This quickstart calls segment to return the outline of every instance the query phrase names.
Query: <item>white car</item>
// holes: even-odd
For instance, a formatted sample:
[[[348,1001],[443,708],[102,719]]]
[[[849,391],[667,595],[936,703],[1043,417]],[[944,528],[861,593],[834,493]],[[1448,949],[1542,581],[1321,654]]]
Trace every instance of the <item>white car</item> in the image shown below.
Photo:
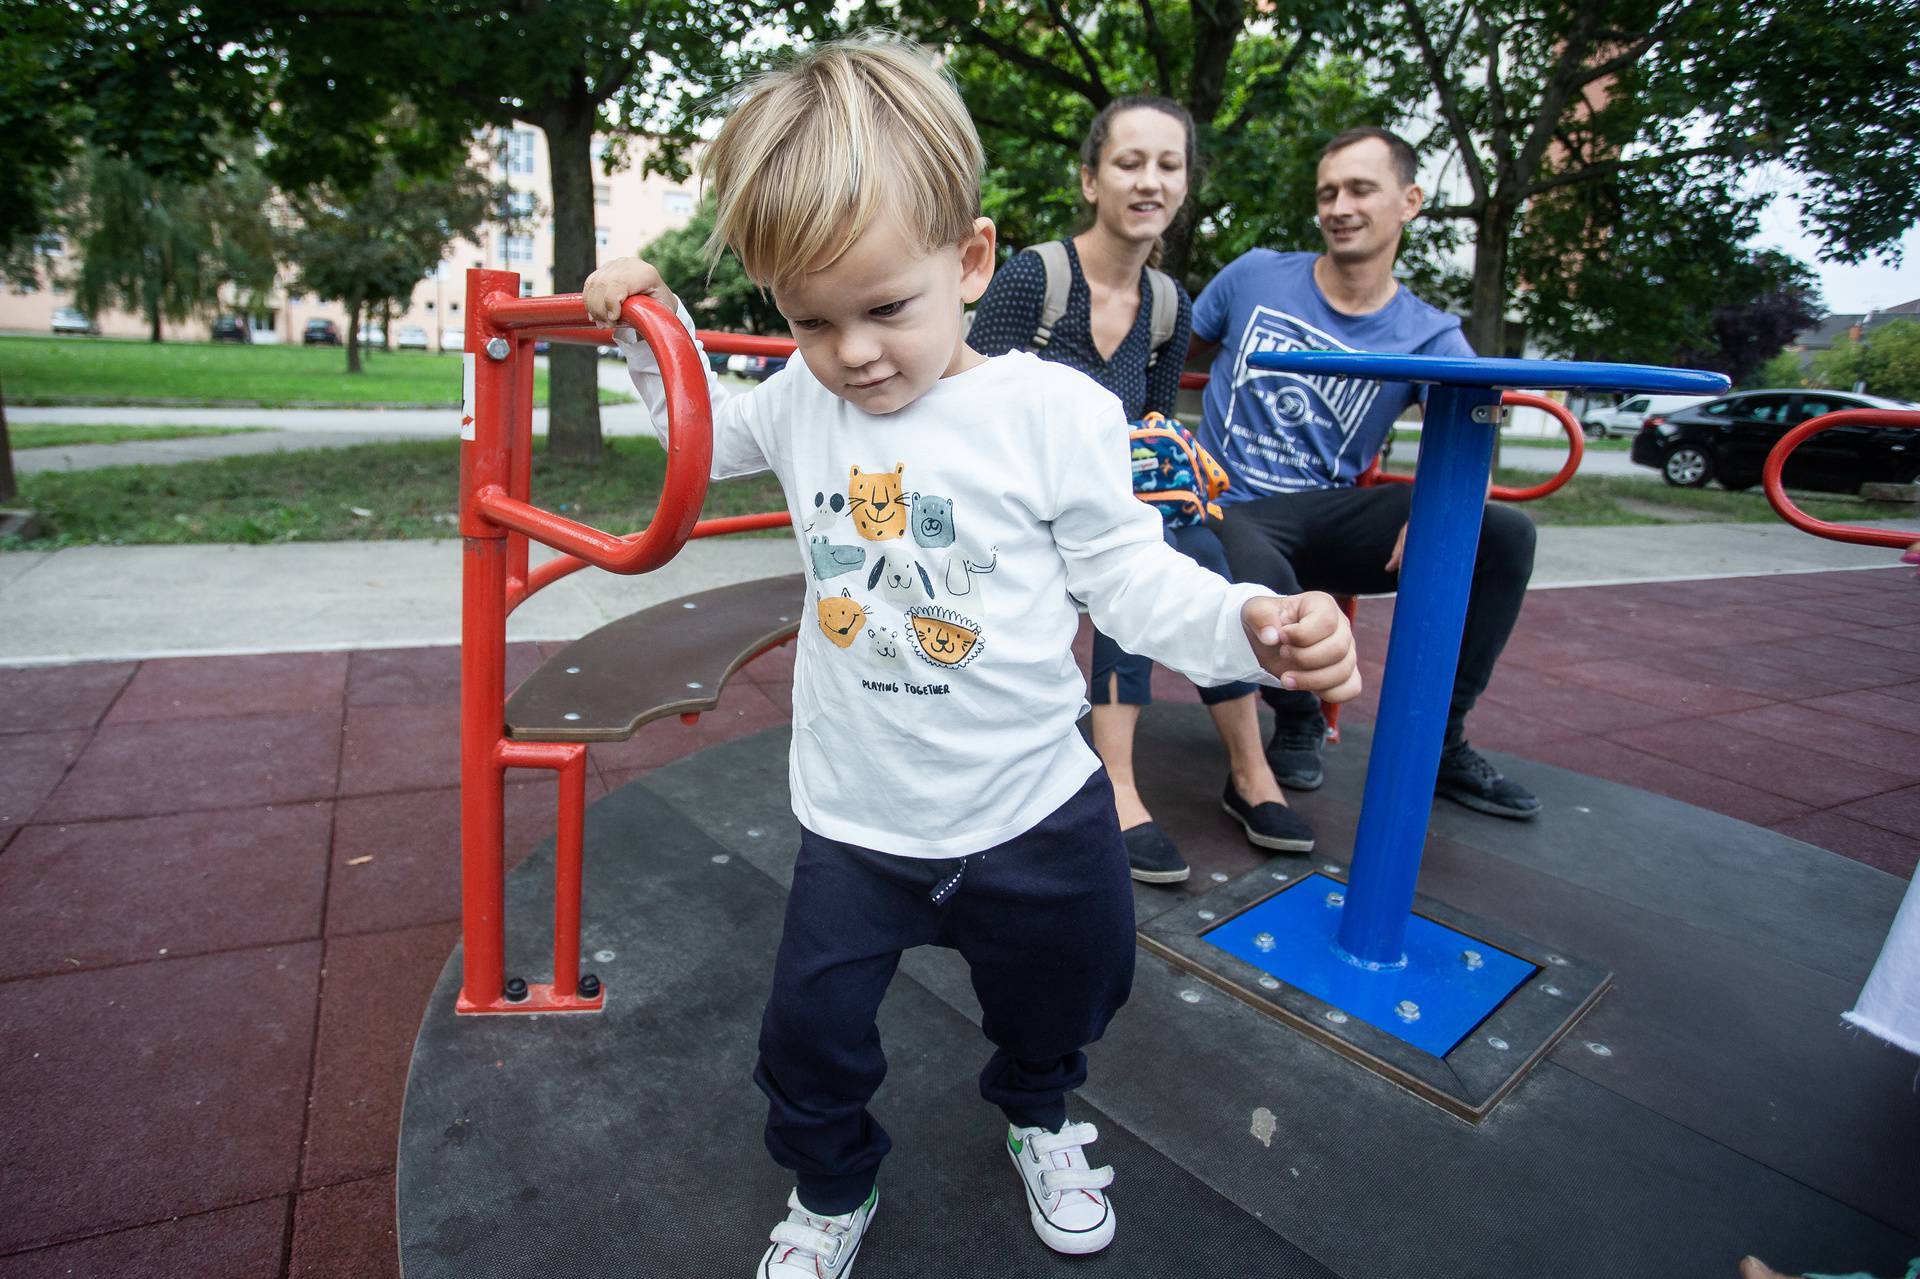
[[[386,343],[386,336],[383,328],[375,323],[361,326],[358,332],[358,341],[361,346],[384,347]]]
[[[428,335],[424,327],[413,325],[397,326],[395,333],[395,349],[426,351],[429,346]]]
[[[1703,403],[1715,397],[1705,396],[1642,394],[1630,397],[1616,406],[1587,413],[1582,424],[1587,437],[1597,439],[1616,435],[1627,436],[1636,435],[1648,415],[1671,413]]]
[[[440,334],[440,350],[444,352],[459,352],[464,350],[465,340],[464,328],[443,328]]]
[[[83,312],[73,306],[55,309],[51,317],[51,331],[55,334],[99,335],[100,330],[95,322]]]

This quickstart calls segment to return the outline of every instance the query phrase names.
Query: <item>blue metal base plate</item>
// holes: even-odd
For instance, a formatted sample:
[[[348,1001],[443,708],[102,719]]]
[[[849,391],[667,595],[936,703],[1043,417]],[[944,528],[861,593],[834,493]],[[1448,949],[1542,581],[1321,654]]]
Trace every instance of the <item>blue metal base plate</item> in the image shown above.
[[[1200,934],[1209,944],[1434,1057],[1444,1057],[1539,968],[1483,940],[1415,914],[1409,920],[1406,938],[1407,963],[1394,969],[1365,969],[1343,955],[1334,941],[1344,907],[1345,884],[1319,873],[1306,876]]]

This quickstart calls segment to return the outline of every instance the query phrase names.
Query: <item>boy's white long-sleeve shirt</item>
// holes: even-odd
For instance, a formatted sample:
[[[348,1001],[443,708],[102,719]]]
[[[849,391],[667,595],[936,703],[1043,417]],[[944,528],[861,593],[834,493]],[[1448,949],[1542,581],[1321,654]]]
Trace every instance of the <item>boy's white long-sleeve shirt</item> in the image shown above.
[[[1271,591],[1229,583],[1166,545],[1160,515],[1132,496],[1126,421],[1117,398],[1073,369],[1014,352],[941,380],[919,400],[889,415],[869,415],[822,387],[798,356],[752,391],[734,392],[708,376],[713,405],[713,478],[773,471],[786,494],[809,592],[795,662],[790,783],[796,817],[818,835],[887,853],[924,858],[956,857],[992,847],[1028,830],[1072,796],[1100,763],[1074,726],[1085,710],[1084,681],[1071,653],[1080,599],[1098,627],[1123,646],[1208,685],[1240,680],[1275,683],[1259,666],[1240,620],[1244,603]],[[661,439],[667,436],[664,387],[650,349],[620,329],[620,346]]]

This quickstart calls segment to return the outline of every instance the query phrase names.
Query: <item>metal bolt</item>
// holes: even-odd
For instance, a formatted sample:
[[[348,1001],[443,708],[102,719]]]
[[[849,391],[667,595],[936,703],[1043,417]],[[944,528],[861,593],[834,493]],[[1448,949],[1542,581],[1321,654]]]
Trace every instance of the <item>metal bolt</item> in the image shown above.
[[[1275,871],[1271,873],[1271,878],[1277,882],[1284,883],[1290,881],[1290,875],[1284,872]]]
[[[693,690],[698,690],[702,688],[703,684],[697,681],[692,681],[687,683],[686,687]]]
[[[697,609],[698,604],[694,602],[683,602],[682,606],[683,609],[692,610]]]
[[[1570,963],[1566,958],[1557,954],[1550,954],[1546,957],[1548,963],[1555,966],[1566,966]]]
[[[528,989],[526,981],[519,977],[511,977],[505,982],[504,993],[508,1001],[517,1003],[525,1000],[528,995]]]
[[[1461,957],[1466,967],[1471,970],[1477,970],[1484,966],[1484,958],[1481,953],[1475,950],[1469,949],[1462,952]]]
[[[1199,918],[1204,921],[1210,921],[1216,918],[1216,914],[1213,910],[1202,909],[1197,912]]]
[[[1396,1015],[1406,1022],[1411,1023],[1419,1020],[1421,1013],[1419,1006],[1412,1000],[1402,1000],[1397,1003],[1395,1009]]]
[[[598,997],[601,992],[601,983],[596,974],[588,973],[581,976],[578,983],[578,996],[583,999],[592,999]]]
[[[1491,1047],[1498,1051],[1508,1051],[1509,1045],[1507,1041],[1497,1036],[1489,1036],[1486,1041]]]
[[[1276,945],[1276,940],[1270,932],[1261,932],[1253,939],[1253,943],[1256,948],[1264,952],[1273,950]]]
[[[1347,1023],[1349,1017],[1345,1013],[1337,1009],[1330,1009],[1324,1015],[1324,1019],[1331,1023],[1338,1025]]]
[[[577,666],[571,666],[566,668],[565,669],[565,673],[571,675],[581,673],[581,668]]]
[[[1562,991],[1559,987],[1549,984],[1541,988],[1546,995],[1553,997],[1558,997],[1562,995]]]
[[[496,337],[489,340],[485,346],[485,352],[491,359],[498,361],[506,359],[509,353],[509,343],[503,338]]]
[[[1199,991],[1189,988],[1180,991],[1179,996],[1181,1000],[1190,1004],[1195,1004],[1201,1001],[1202,997]]]
[[[1343,905],[1345,900],[1344,894],[1340,892],[1328,892],[1325,897],[1325,902],[1328,907],[1338,907]]]
[[[570,722],[580,721],[581,717],[581,713],[569,711],[563,714],[563,719]]]
[[[1606,1057],[1613,1055],[1613,1050],[1605,1044],[1592,1041],[1588,1041],[1584,1044],[1590,1052],[1597,1056]]]
[[[1328,863],[1323,865],[1321,869],[1324,873],[1337,875],[1341,873],[1341,869],[1337,864]]]
[[[722,853],[711,856],[710,860],[713,864],[720,865],[728,864],[731,859],[729,854]]]
[[[614,951],[610,949],[602,949],[595,952],[593,957],[596,962],[603,963],[611,962],[615,959],[616,955]]]
[[[762,831],[757,828],[751,828],[746,833],[749,838],[758,839],[762,837]]]
[[[1228,882],[1229,876],[1223,872],[1213,872],[1210,877],[1213,882],[1218,883],[1224,883]]]
[[[1590,814],[1593,810],[1588,806],[1580,805],[1576,805],[1574,810],[1579,813],[1584,814]]]
[[[1280,985],[1279,981],[1271,976],[1263,976],[1258,979],[1258,984],[1263,988],[1269,990],[1275,990],[1279,989]]]

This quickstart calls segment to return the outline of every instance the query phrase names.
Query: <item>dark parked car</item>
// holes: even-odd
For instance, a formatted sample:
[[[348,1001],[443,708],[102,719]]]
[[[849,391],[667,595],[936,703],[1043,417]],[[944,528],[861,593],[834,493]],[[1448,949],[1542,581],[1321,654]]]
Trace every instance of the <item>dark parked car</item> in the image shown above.
[[[1760,390],[1730,395],[1664,415],[1648,415],[1631,447],[1632,461],[1659,470],[1670,485],[1699,488],[1716,479],[1728,490],[1743,490],[1759,483],[1767,454],[1792,428],[1809,419],[1844,409],[1872,408],[1914,411],[1914,405],[1867,395],[1823,390]],[[1863,482],[1908,483],[1920,478],[1920,430],[1844,425],[1824,431],[1805,442],[1791,455],[1783,478],[1790,487],[1831,492],[1856,492]]]
[[[303,345],[322,345],[337,346],[341,344],[340,330],[333,320],[322,318],[315,318],[307,321],[304,327],[302,337]]]
[[[230,342],[244,344],[250,342],[250,332],[248,326],[240,317],[232,315],[221,315],[216,317],[212,323],[210,332],[211,340],[215,342]]]

